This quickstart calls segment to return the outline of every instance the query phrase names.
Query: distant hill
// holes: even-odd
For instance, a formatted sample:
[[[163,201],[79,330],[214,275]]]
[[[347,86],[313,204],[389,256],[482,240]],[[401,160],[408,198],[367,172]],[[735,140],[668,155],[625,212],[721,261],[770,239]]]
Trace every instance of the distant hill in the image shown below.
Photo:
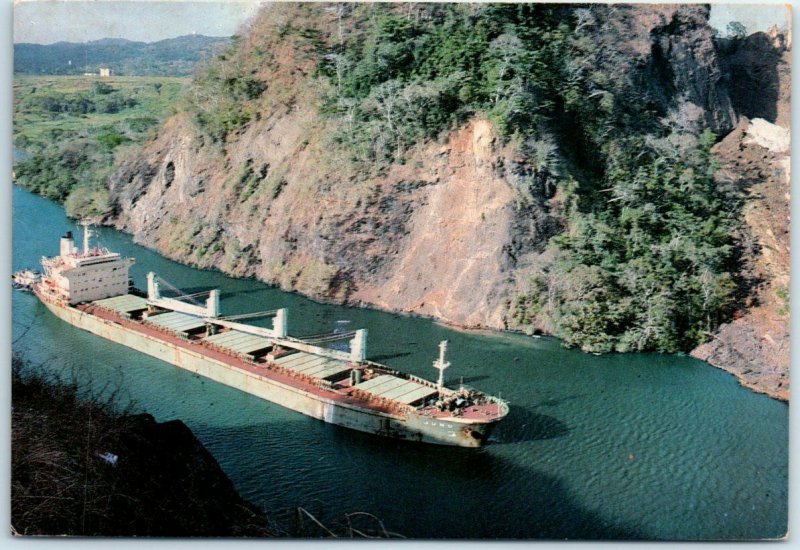
[[[231,44],[231,39],[227,37],[211,37],[200,35],[188,35],[151,43],[109,38],[83,43],[60,42],[47,45],[20,43],[14,45],[14,74],[43,75],[73,75],[88,72],[97,73],[100,67],[109,67],[113,74],[121,76],[190,76],[198,62],[208,59]]]

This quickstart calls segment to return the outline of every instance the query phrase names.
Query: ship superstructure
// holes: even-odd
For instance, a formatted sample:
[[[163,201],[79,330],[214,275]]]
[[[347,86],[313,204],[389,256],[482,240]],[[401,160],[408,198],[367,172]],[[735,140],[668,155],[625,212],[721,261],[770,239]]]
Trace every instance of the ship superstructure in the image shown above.
[[[104,248],[90,248],[89,243],[91,232],[88,223],[84,223],[83,250],[76,249],[71,230],[60,238],[60,255],[50,258],[43,257],[41,262],[44,273],[40,285],[40,292],[46,292],[53,300],[61,300],[71,305],[116,296],[127,293],[129,289],[129,268],[134,263],[133,259],[121,258],[119,254],[111,252]]]
[[[450,389],[444,386],[443,371],[451,365],[446,359],[447,341],[440,344],[439,357],[432,366],[440,371],[437,383],[366,360],[366,329],[297,339],[288,335],[288,313],[285,309],[228,316],[221,315],[218,290],[188,295],[163,296],[161,287],[169,283],[149,272],[146,294],[129,287],[129,268],[134,262],[106,249],[89,247],[91,231],[86,225],[82,251],[76,248],[70,231],[61,240],[59,256],[42,259],[43,276],[18,275],[15,280],[31,281],[28,286],[54,314],[75,326],[183,368],[326,422],[362,431],[395,438],[442,444],[475,447],[484,444],[492,427],[509,413],[506,402],[469,388]],[[272,317],[271,329],[241,322],[259,317]],[[345,340],[349,351],[327,348],[331,342]]]

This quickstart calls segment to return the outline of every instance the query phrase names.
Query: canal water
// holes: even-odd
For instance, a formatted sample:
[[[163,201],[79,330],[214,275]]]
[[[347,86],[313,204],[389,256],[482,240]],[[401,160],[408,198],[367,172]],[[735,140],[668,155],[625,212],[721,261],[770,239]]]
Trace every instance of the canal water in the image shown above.
[[[14,348],[38,367],[89,381],[99,390],[120,389],[122,397],[161,421],[180,419],[186,423],[213,454],[242,495],[280,521],[295,507],[303,506],[324,522],[335,523],[346,513],[366,511],[381,518],[388,529],[412,537],[607,539],[757,539],[783,536],[787,529],[788,405],[741,388],[732,376],[688,357],[662,354],[590,355],[562,348],[558,340],[500,333],[454,331],[430,320],[322,304],[249,280],[239,280],[177,264],[133,243],[131,236],[101,228],[100,239],[106,247],[137,259],[132,275],[141,289],[149,269],[187,291],[221,287],[223,312],[230,313],[289,307],[290,335],[332,332],[336,327],[369,328],[368,357],[433,380],[437,372],[431,367],[440,340],[450,340],[448,384],[464,383],[509,400],[512,410],[487,447],[477,450],[418,445],[392,441],[331,426],[194,375],[79,330],[55,318],[28,293],[12,293]],[[58,236],[75,227],[56,204],[15,187],[13,193],[13,268],[34,267],[41,256],[58,254]]]

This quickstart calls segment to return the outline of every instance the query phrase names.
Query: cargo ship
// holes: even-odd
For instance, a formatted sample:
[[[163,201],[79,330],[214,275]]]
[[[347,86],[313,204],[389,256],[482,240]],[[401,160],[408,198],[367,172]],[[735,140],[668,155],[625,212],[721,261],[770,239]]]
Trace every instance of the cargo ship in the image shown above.
[[[94,231],[83,221],[83,247],[78,250],[71,231],[60,238],[60,255],[41,259],[42,272],[27,270],[13,274],[14,286],[31,291],[51,312],[65,322],[116,343],[124,345],[168,363],[306,415],[339,426],[396,439],[451,446],[480,447],[486,443],[493,428],[509,413],[508,402],[462,385],[455,390],[445,386],[443,376],[450,364],[446,359],[447,341],[441,342],[433,367],[439,371],[437,383],[366,360],[366,329],[301,338],[289,337],[287,309],[222,316],[218,289],[186,295],[152,272],[147,275],[147,292],[136,290],[128,273],[135,260],[89,243]],[[271,329],[244,322],[259,318],[271,318]]]

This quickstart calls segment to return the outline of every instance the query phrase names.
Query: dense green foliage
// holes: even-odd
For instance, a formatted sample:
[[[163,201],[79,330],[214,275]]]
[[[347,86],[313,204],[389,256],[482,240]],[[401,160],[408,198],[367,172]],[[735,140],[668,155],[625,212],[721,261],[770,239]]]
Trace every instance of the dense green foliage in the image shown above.
[[[241,64],[241,59],[236,54],[239,47],[239,38],[234,35],[232,45],[221,55],[216,63],[212,64],[195,76],[191,90],[184,98],[184,108],[192,113],[199,129],[209,136],[212,142],[224,142],[228,134],[243,127],[256,116],[256,108],[249,103],[261,96],[266,88],[266,83],[249,74]]]
[[[640,72],[618,46],[619,36],[602,31],[607,7],[581,8],[527,4],[451,5],[401,7],[369,6],[368,21],[330,47],[319,68],[332,84],[325,112],[342,120],[339,141],[349,147],[355,158],[378,163],[402,160],[405,149],[476,114],[489,118],[503,137],[517,142],[528,166],[530,188],[522,190],[526,196],[550,197],[556,187],[567,231],[551,241],[555,259],[532,281],[530,292],[519,297],[513,307],[519,325],[547,325],[568,344],[594,352],[691,349],[732,312],[735,285],[730,273],[735,270],[731,233],[740,203],[717,188],[711,178],[715,168],[709,149],[715,138],[692,113],[668,111],[663,100],[671,85]]]
[[[709,332],[731,313],[734,282],[730,274],[734,267],[730,230],[734,225],[733,212],[735,205],[727,204],[711,178],[715,165],[707,152],[714,136],[706,131],[690,156],[672,158],[662,149],[652,149],[634,139],[627,139],[613,158],[615,165],[603,181],[608,187],[592,207],[583,213],[579,208],[580,200],[567,212],[571,223],[567,232],[553,239],[551,245],[557,249],[556,260],[535,279],[532,294],[519,300],[518,311],[524,321],[538,314],[550,320],[567,343],[591,351],[665,350],[674,351],[691,348],[706,340]]]
[[[225,47],[229,42],[229,38],[190,35],[149,43],[118,39],[106,39],[82,43],[59,42],[47,45],[22,43],[14,45],[14,73],[20,75],[82,75],[87,72],[98,73],[100,67],[110,68],[115,76],[190,76],[198,62],[211,59],[215,52]]]
[[[331,79],[333,90],[325,109],[346,121],[338,140],[349,145],[359,158],[372,161],[401,160],[405,149],[423,139],[433,137],[478,111],[487,115],[506,136],[519,133],[535,139],[545,134],[542,124],[555,117],[557,107],[553,100],[558,83],[552,70],[564,45],[564,35],[569,29],[562,21],[565,10],[541,5],[417,5],[402,9],[386,5],[374,5],[369,8],[369,25],[353,32],[327,52],[319,70]]]
[[[149,78],[114,78],[101,80],[81,77],[17,77],[14,84],[14,146],[20,158],[16,159],[14,173],[17,183],[39,194],[65,204],[68,215],[75,217],[103,215],[108,209],[107,179],[116,160],[128,144],[141,143],[155,130],[160,120],[176,102],[186,82],[181,79]]]

